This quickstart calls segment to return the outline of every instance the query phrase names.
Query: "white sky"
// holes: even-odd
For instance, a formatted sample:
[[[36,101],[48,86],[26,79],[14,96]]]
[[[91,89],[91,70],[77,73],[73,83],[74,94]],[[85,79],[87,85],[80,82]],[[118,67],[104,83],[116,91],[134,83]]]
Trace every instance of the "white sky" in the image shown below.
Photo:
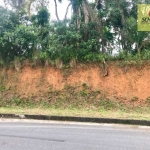
[[[69,1],[67,0],[62,0],[64,1],[60,4],[61,3],[57,3],[58,10],[58,14],[60,19],[64,19],[65,13],[66,13],[66,9],[69,3]],[[56,20],[55,11],[55,5],[53,1],[51,1],[50,4],[50,9],[49,7],[50,11],[51,19],[54,20]],[[71,12],[71,6],[68,13],[68,18],[69,16],[69,15]]]

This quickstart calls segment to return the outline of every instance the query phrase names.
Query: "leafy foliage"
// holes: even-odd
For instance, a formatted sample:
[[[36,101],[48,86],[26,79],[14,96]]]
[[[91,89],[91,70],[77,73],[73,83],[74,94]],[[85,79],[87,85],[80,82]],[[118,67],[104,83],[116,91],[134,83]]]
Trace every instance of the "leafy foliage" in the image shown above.
[[[26,1],[21,1],[24,3],[17,3],[20,1],[14,0],[4,1],[9,4],[12,9],[1,7],[0,8],[0,65],[6,64],[12,62],[17,56],[21,59],[40,59],[45,62],[48,59],[54,62],[58,59],[60,59],[66,64],[74,59],[78,61],[97,61],[121,59],[149,59],[150,42],[149,40],[150,36],[150,32],[137,32],[137,5],[138,1],[134,0],[129,1],[125,0],[113,0],[115,1],[106,0],[105,2],[97,0],[93,3],[90,3],[86,0],[70,0],[70,5],[72,6],[73,12],[71,19],[66,19],[59,21],[50,22],[50,15],[46,6],[48,5],[48,0],[42,1],[38,0],[30,1],[30,4],[28,4],[28,9],[30,9],[29,6],[32,6],[32,2],[37,3],[37,9],[36,13],[28,16],[28,12],[26,7]],[[60,4],[64,0],[59,0]],[[116,55],[113,53],[117,53]]]

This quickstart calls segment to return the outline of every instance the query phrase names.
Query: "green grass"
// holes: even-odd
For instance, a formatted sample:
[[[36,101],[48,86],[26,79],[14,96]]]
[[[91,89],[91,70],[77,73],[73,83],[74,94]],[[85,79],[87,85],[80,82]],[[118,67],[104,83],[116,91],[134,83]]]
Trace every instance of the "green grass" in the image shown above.
[[[44,109],[46,108],[20,108],[22,107],[7,108],[1,107],[0,109],[0,113],[2,114],[6,113],[11,114],[26,114],[43,115],[51,115],[66,116],[70,116],[87,117],[93,117],[110,118],[128,119],[135,119],[146,120],[150,120],[150,110],[147,106],[147,108],[140,108],[132,110],[104,110],[106,109],[94,110],[90,109],[84,110],[85,109],[68,108],[64,109],[60,108],[56,108],[52,107],[48,108]]]

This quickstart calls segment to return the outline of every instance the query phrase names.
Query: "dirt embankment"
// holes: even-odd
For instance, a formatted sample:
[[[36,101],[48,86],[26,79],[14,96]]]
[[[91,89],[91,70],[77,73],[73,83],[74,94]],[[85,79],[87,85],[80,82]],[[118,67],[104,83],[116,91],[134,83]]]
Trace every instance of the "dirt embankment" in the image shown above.
[[[112,63],[108,65],[108,75],[104,76],[105,72],[101,64],[80,64],[73,68],[63,69],[57,69],[54,67],[37,67],[33,68],[29,66],[24,67],[18,72],[13,69],[5,70],[0,70],[1,84],[1,91],[6,90],[11,92],[11,94],[17,94],[23,97],[30,97],[31,95],[35,97],[46,96],[50,89],[56,90],[58,91],[63,89],[67,86],[78,87],[84,84],[88,85],[92,90],[99,91],[106,97],[110,99],[120,99],[125,102],[132,101],[140,101],[144,102],[148,99],[150,99],[150,64],[144,65],[141,67],[143,68],[132,66],[119,67],[118,63],[114,64]],[[7,95],[7,92],[4,94]]]

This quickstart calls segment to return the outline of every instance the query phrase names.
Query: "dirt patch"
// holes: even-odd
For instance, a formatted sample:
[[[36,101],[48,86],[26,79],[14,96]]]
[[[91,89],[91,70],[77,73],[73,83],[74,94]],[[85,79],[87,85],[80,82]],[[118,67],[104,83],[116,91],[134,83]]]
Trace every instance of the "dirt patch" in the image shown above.
[[[104,76],[104,72],[103,68],[101,64],[87,64],[89,65],[82,64],[78,64],[75,68],[65,69],[57,69],[54,67],[34,67],[34,68],[27,66],[23,67],[23,69],[18,72],[12,69],[6,70],[5,75],[3,70],[0,71],[1,77],[1,87],[4,86],[3,93],[1,92],[1,98],[7,95],[7,97],[14,95],[18,95],[25,98],[34,98],[38,97],[42,99],[45,97],[46,100],[49,95],[49,92],[54,91],[59,91],[63,90],[67,86],[80,88],[84,84],[91,88],[92,91],[100,91],[101,93],[100,97],[104,97],[113,101],[121,101],[129,105],[144,105],[150,98],[150,80],[149,76],[150,72],[150,65],[148,64],[142,67],[142,69],[134,66],[132,67],[130,66],[125,72],[123,68],[119,67],[116,62],[115,64],[110,63],[108,67],[108,76]],[[5,88],[5,95],[4,93]]]

